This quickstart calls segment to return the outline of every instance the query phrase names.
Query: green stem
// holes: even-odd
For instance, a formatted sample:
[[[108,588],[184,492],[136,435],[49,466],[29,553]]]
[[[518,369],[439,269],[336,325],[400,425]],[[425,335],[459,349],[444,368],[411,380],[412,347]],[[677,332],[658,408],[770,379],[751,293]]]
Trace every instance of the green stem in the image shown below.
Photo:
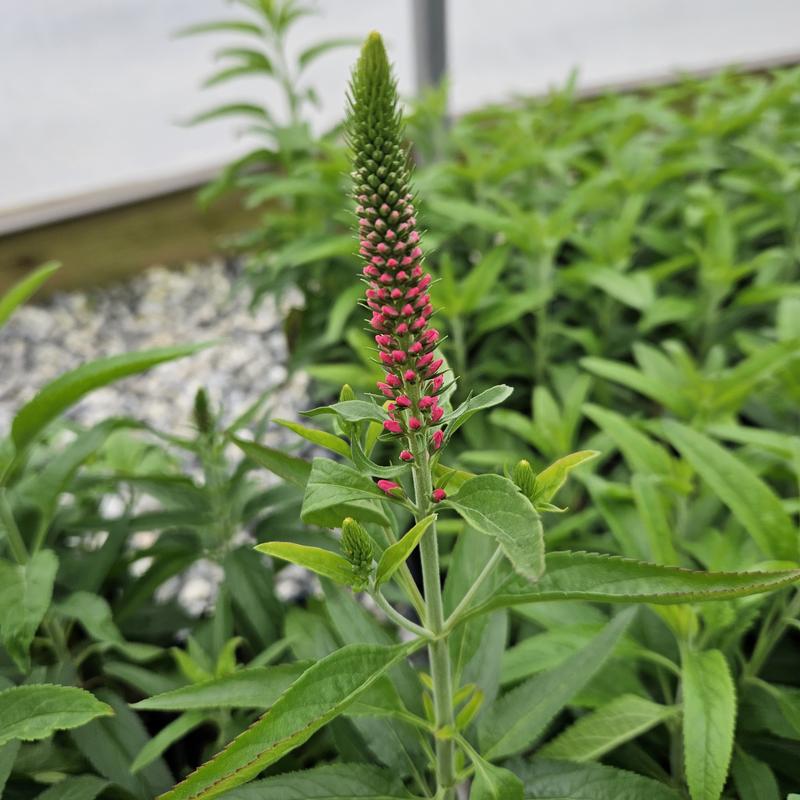
[[[436,637],[444,633],[444,619],[436,526],[434,522],[422,537],[419,548],[422,570],[427,626]],[[433,688],[433,700],[436,728],[440,730],[446,728],[454,729],[453,695],[451,667],[447,637],[443,636],[427,643]],[[432,509],[432,481],[429,455],[424,438],[420,434],[411,437],[411,447],[414,458],[412,473],[414,484],[418,521],[429,515]],[[454,800],[455,774],[455,750],[453,740],[448,738],[444,740],[436,739],[436,764],[437,798],[444,800]]]
[[[419,637],[426,639],[430,639],[432,635],[430,631],[418,625],[401,614],[397,610],[393,608],[380,591],[375,591],[372,596],[376,603],[387,616],[399,626]]]
[[[0,486],[0,520],[6,532],[6,536],[11,550],[17,562],[22,565],[27,563],[29,559],[29,555],[28,551],[18,527],[9,503],[6,490]]]

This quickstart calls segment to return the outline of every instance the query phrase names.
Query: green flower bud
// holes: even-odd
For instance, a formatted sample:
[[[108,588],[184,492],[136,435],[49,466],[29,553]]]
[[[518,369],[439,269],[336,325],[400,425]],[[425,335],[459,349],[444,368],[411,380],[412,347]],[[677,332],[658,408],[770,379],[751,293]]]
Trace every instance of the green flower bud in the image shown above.
[[[340,402],[352,401],[356,399],[356,395],[350,385],[344,384],[340,392],[339,399]]]
[[[361,583],[355,588],[364,588],[368,586],[372,570],[374,546],[371,538],[364,528],[355,520],[348,517],[343,522],[342,526],[341,547],[343,554],[352,566],[354,574]]]
[[[520,460],[514,468],[512,476],[512,480],[517,486],[529,499],[533,499],[535,492],[535,474],[530,464],[527,460]]]
[[[196,393],[194,400],[193,416],[195,424],[201,433],[208,434],[212,432],[214,427],[213,417],[211,412],[207,393],[204,388],[200,388]]]

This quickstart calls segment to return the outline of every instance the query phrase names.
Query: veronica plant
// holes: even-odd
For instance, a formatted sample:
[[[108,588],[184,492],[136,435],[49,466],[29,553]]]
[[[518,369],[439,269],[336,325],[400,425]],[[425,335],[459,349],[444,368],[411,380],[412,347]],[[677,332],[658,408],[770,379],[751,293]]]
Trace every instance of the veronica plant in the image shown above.
[[[508,607],[524,608],[531,619],[549,619],[543,608],[563,608],[563,600],[683,606],[666,617],[676,625],[688,612],[686,604],[761,593],[796,583],[800,569],[761,572],[701,572],[582,552],[545,553],[540,512],[558,510],[552,501],[573,468],[593,457],[593,452],[569,453],[537,474],[521,461],[509,476],[456,471],[442,462],[451,435],[477,412],[502,402],[511,390],[500,385],[450,407],[454,378],[437,350],[439,336],[431,325],[435,310],[426,273],[396,87],[380,36],[371,34],[352,77],[348,129],[353,154],[353,180],[368,318],[385,374],[378,384],[380,402],[357,399],[347,386],[338,402],[306,413],[333,420],[334,433],[287,422],[299,435],[333,452],[338,459],[314,458],[310,463],[252,442],[234,439],[251,459],[304,490],[301,518],[308,525],[324,529],[313,545],[294,541],[262,543],[257,550],[320,574],[335,638],[329,627],[309,609],[295,628],[295,654],[305,662],[242,671],[184,691],[183,701],[269,710],[163,797],[165,800],[234,797],[435,797],[438,800],[571,796],[571,788],[591,781],[608,795],[679,799],[682,790],[666,782],[597,764],[577,765],[557,759],[570,749],[563,741],[534,752],[553,718],[579,693],[592,683],[619,645],[662,666],[667,659],[634,640],[634,608],[614,616],[578,602],[574,613],[597,624],[599,629],[567,660],[540,671],[514,688],[501,692]],[[728,676],[718,658],[683,656],[691,667],[685,710],[679,702],[653,709],[645,699],[587,722],[603,727],[646,714],[652,726],[686,712],[702,727],[702,697],[715,676]],[[238,788],[331,725],[333,740],[317,741],[327,757],[356,763],[328,764],[266,778],[253,788],[254,795]],[[692,796],[719,797],[728,763],[706,770],[688,753],[687,774]],[[381,613],[382,623],[353,600],[350,591],[369,597]],[[397,453],[388,464],[372,460],[379,440]],[[148,701],[153,708],[187,709],[166,696]],[[724,718],[722,750],[732,748],[732,720]],[[421,587],[408,563],[417,553],[421,567]],[[550,611],[550,622],[570,618],[570,611]],[[681,641],[688,653],[696,646],[689,630]]]

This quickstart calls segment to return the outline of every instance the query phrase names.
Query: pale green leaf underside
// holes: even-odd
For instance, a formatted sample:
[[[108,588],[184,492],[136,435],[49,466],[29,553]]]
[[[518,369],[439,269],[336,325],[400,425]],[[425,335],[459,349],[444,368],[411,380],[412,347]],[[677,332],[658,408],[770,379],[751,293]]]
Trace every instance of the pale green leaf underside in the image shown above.
[[[353,586],[356,581],[351,564],[343,557],[329,550],[322,548],[289,542],[268,542],[255,546],[256,550],[267,555],[298,565],[341,584]]]
[[[384,551],[379,562],[376,575],[376,584],[380,585],[389,579],[394,573],[408,558],[421,538],[437,517],[434,513],[416,523],[399,541],[393,544]]]

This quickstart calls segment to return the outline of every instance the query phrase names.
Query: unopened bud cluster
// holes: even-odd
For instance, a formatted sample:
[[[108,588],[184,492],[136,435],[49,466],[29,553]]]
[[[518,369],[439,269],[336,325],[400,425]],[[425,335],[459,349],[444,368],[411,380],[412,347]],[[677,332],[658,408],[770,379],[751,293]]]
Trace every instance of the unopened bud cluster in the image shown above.
[[[354,575],[360,582],[360,588],[364,588],[368,585],[372,569],[374,548],[372,540],[364,528],[355,520],[348,517],[343,521],[342,528],[341,544],[342,553],[352,566]]]

